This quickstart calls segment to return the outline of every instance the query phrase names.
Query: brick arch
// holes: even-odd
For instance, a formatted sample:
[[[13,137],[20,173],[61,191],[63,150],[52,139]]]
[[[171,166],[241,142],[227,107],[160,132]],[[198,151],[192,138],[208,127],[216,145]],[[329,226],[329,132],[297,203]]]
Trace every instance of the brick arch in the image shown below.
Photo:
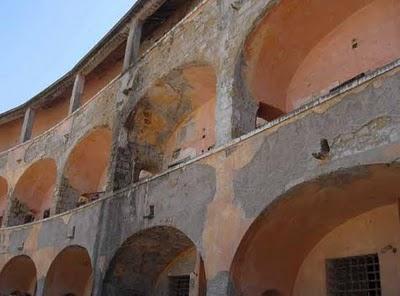
[[[172,275],[190,275],[195,273],[199,282],[198,295],[205,295],[205,278],[203,262],[200,257],[198,262],[196,246],[183,232],[175,228],[167,226],[158,226],[136,233],[127,239],[116,252],[109,266],[104,279],[102,295],[120,295],[118,296],[138,295],[142,296],[149,295],[156,295],[155,292],[160,293],[167,293],[169,288],[168,277]],[[196,271],[196,264],[200,264],[198,268],[199,272]]]
[[[56,208],[56,212],[59,213],[72,209],[78,206],[80,197],[83,196],[87,202],[99,197],[105,190],[111,152],[112,138],[111,130],[107,127],[99,127],[92,130],[81,139],[73,148],[69,155],[64,168],[62,181]]]
[[[267,206],[249,228],[243,238],[237,250],[231,266],[232,295],[260,295],[265,291],[278,291],[283,295],[292,295],[297,276],[300,268],[307,255],[322,238],[343,223],[364,213],[383,206],[396,204],[398,198],[397,193],[400,187],[397,181],[400,174],[400,168],[395,166],[381,165],[366,165],[333,172],[296,186]]]
[[[33,296],[36,290],[37,274],[36,268],[34,263],[31,258],[25,255],[20,255],[13,258],[9,260],[0,273],[0,295],[8,295],[16,291],[29,294]]]
[[[43,218],[46,211],[48,212],[52,204],[56,180],[57,170],[57,166],[54,159],[46,158],[37,161],[30,166],[22,175],[18,180],[13,192],[8,220],[8,225],[13,226],[22,224]]]
[[[269,121],[295,109],[307,102],[313,97],[328,93],[347,81],[361,74],[385,65],[399,58],[400,54],[400,43],[396,37],[400,32],[400,3],[392,0],[346,0],[332,1],[328,4],[322,0],[302,1],[284,0],[274,2],[259,19],[245,42],[240,66],[241,78],[244,82],[244,86],[256,102],[260,104],[259,117]]]
[[[53,261],[47,273],[45,282],[43,295],[46,296],[66,295],[70,293],[74,295],[85,296],[90,296],[92,289],[93,273],[91,259],[89,254],[85,248],[80,246],[68,246],[59,253]]]

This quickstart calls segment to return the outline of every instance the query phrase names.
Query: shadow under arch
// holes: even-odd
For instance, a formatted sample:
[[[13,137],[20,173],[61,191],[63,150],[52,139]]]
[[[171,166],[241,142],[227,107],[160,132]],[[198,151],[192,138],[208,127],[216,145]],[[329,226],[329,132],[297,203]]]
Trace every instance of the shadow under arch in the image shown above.
[[[396,213],[398,200],[400,169],[399,165],[375,164],[339,170],[316,178],[296,186],[270,204],[257,218],[249,228],[243,238],[237,250],[230,269],[231,285],[230,295],[261,295],[265,291],[276,291],[284,295],[291,295],[295,292],[294,289],[299,270],[303,262],[310,252],[325,236],[344,223],[367,212],[384,206],[393,205]],[[354,240],[360,233],[354,233]],[[307,295],[299,293],[294,295]]]
[[[191,63],[172,70],[149,87],[144,95],[135,106],[127,118],[125,125],[128,135],[129,145],[134,163],[134,172],[132,176],[135,181],[139,179],[141,170],[151,174],[155,174],[186,161],[210,150],[214,147],[216,141],[215,122],[215,113],[217,80],[214,67],[209,64],[201,63]]]
[[[111,130],[107,127],[98,127],[93,129],[82,137],[78,143],[73,148],[69,155],[64,168],[59,195],[56,207],[56,213],[61,213],[75,208],[80,205],[98,199],[104,193],[107,179],[107,175],[110,161],[112,141],[112,135]]]
[[[385,0],[344,0],[330,1],[312,0],[306,1],[282,0],[280,1],[269,1],[246,38],[239,63],[240,71],[239,80],[244,81],[242,86],[259,105],[258,118],[265,121],[273,120],[300,107],[314,98],[334,92],[369,72],[397,60],[400,54],[400,43],[393,43],[394,36],[399,34],[400,19],[399,15],[400,7],[399,1]]]
[[[46,158],[37,161],[27,168],[19,179],[14,189],[11,202],[10,211],[8,218],[8,226],[14,226],[31,222],[35,220],[48,217],[54,193],[57,173],[57,166],[54,159]]]
[[[33,296],[36,292],[37,272],[35,264],[29,256],[23,255],[13,257],[13,258],[9,260],[0,273],[0,295],[9,295],[14,292],[26,293]]]
[[[44,286],[44,296],[53,296],[68,295],[70,294],[78,296],[90,296],[92,291],[93,279],[93,273],[91,259],[89,254],[85,248],[77,245],[72,246],[68,246],[59,253],[53,261],[47,273]]]
[[[206,278],[204,270],[203,261],[197,251],[195,244],[182,232],[175,228],[167,226],[157,226],[137,233],[128,238],[117,251],[112,259],[104,279],[103,286],[102,295],[113,296],[126,296],[134,295],[139,296],[162,295],[171,294],[171,289],[177,288],[181,288],[183,294],[193,289],[195,295],[205,295],[206,282]]]

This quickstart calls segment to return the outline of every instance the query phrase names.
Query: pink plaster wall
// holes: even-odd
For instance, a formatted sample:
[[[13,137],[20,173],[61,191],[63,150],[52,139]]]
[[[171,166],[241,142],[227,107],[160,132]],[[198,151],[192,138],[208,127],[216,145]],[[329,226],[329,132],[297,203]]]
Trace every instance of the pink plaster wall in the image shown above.
[[[319,95],[322,90],[328,90],[359,74],[386,64],[400,57],[400,1],[394,0],[376,0],[352,15],[321,40],[317,44],[308,54],[295,73],[290,83],[287,94],[287,110],[291,110],[302,105],[310,95]],[[352,48],[353,38],[358,44],[358,48]]]
[[[66,96],[57,100],[49,106],[45,108],[41,108],[36,111],[33,125],[32,130],[32,138],[38,136],[44,132],[50,129],[57,124],[67,117],[68,113],[70,96]]]
[[[398,209],[397,204],[381,207],[365,213],[350,220],[339,226],[328,234],[316,245],[303,262],[298,274],[293,294],[294,296],[309,295],[326,295],[326,280],[325,259],[371,254],[378,253],[380,264],[382,295],[389,296],[395,296],[399,295],[400,287],[400,253],[389,250],[383,251],[389,244],[399,250],[400,244],[400,227]]]
[[[22,118],[19,118],[1,125],[0,126],[0,152],[5,151],[19,143],[22,125]]]

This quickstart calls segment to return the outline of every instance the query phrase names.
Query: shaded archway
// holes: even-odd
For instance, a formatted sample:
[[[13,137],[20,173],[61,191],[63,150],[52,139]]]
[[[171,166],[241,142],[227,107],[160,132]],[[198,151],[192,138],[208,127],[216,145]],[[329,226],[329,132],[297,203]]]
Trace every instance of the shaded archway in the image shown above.
[[[27,293],[32,296],[35,295],[36,288],[37,274],[35,265],[31,258],[25,255],[21,255],[13,258],[5,265],[0,274],[0,295],[9,295],[13,292],[17,291],[23,293]]]
[[[69,246],[59,253],[52,263],[47,273],[44,288],[44,296],[51,296],[70,295],[69,294],[77,296],[90,296],[92,289],[92,272],[93,274],[91,259],[86,249],[79,246]]]
[[[84,137],[74,148],[70,154],[64,170],[64,172],[59,200],[57,204],[57,214],[74,208],[81,204],[94,200],[100,197],[105,190],[107,176],[110,159],[112,135],[109,128],[104,127],[97,128]]]
[[[197,254],[196,248],[193,242],[182,232],[172,227],[156,227],[136,234],[126,240],[116,253],[105,276],[102,295],[115,296],[126,296],[135,295],[139,296],[156,295],[189,295],[185,293],[195,293],[192,295],[205,295],[205,281],[204,270],[201,259]],[[175,294],[171,289],[181,289],[182,294]],[[191,281],[196,284],[190,285]]]
[[[284,295],[320,295],[321,288],[326,295],[326,274],[325,265],[330,258],[377,254],[381,262],[381,270],[393,270],[383,275],[381,283],[383,295],[397,295],[400,289],[397,279],[400,275],[397,269],[392,267],[400,260],[399,254],[391,252],[400,246],[400,228],[397,202],[400,185],[397,181],[400,176],[399,166],[373,165],[338,171],[297,186],[266,208],[249,229],[241,243],[234,260],[231,269],[233,295],[261,295],[265,291],[276,291]],[[328,244],[329,248],[317,247],[322,243]],[[306,261],[308,255],[314,253],[319,255],[312,256]],[[329,240],[323,237],[332,237],[334,232],[333,239]],[[384,256],[391,256],[388,261]],[[386,254],[381,252],[388,248]],[[310,275],[314,280],[308,281]],[[344,241],[343,232],[347,235]],[[318,258],[319,264],[314,263]]]
[[[152,86],[134,109],[127,123],[127,128],[129,132],[129,140],[135,163],[135,180],[142,170],[155,174],[186,161],[213,148],[215,144],[215,110],[216,88],[216,76],[212,66],[192,64],[172,71]]]
[[[7,206],[8,188],[8,184],[6,179],[2,177],[0,177],[0,225],[1,227],[4,217],[5,211]]]
[[[351,80],[362,76],[368,72],[400,58],[400,40],[396,37],[400,35],[400,3],[395,0],[342,0],[334,1],[314,0],[307,1],[283,0],[273,1],[276,5],[268,8],[266,13],[251,33],[245,45],[243,56],[244,62],[243,74],[247,89],[260,105],[259,116],[269,121],[300,106],[309,101],[311,97],[333,92]]]
[[[55,187],[57,168],[55,161],[52,159],[43,159],[36,162],[27,169],[19,179],[15,187],[12,198],[12,202],[10,212],[8,219],[8,225],[12,226],[30,222],[34,220],[41,219],[48,216],[52,201]]]

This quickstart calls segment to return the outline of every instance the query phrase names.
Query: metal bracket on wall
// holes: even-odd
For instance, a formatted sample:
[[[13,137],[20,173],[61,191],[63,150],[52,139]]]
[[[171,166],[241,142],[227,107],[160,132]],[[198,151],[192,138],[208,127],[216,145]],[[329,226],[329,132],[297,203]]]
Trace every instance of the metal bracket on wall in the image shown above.
[[[17,248],[19,250],[17,251],[22,251],[24,248],[24,241],[21,241]]]
[[[149,207],[150,211],[150,213],[142,218],[147,219],[149,219],[150,220],[154,218],[155,216],[155,209],[154,205],[150,205]]]
[[[68,228],[67,234],[67,238],[70,239],[74,239],[75,235],[75,233],[76,227],[74,226],[71,227],[70,225]]]

